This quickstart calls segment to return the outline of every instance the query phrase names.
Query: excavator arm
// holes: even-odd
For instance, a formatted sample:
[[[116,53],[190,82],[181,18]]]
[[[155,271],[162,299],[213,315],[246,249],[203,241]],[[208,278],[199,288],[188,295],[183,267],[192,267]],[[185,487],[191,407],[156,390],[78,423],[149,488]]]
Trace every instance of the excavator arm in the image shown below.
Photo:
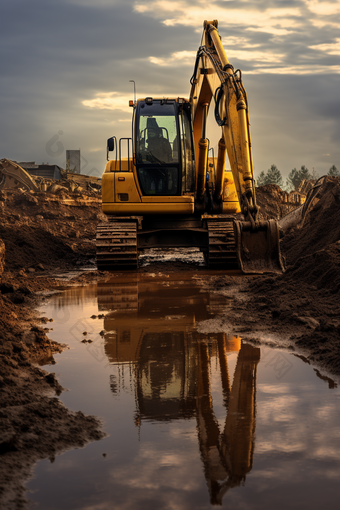
[[[276,220],[259,222],[256,200],[247,95],[242,80],[241,70],[234,70],[227,57],[218,32],[218,21],[213,21],[205,21],[202,41],[197,53],[194,71],[191,81],[190,101],[192,109],[193,130],[196,156],[196,195],[198,204],[204,201],[209,142],[206,136],[206,123],[208,110],[213,98],[215,102],[215,120],[221,128],[221,138],[218,145],[217,167],[214,186],[210,200],[214,212],[219,213],[223,212],[222,194],[223,195],[226,153],[228,156],[244,221],[234,221],[234,228],[239,265],[245,273],[262,272],[281,272],[283,268],[279,247],[279,232]]]
[[[40,188],[33,177],[32,177],[21,167],[16,163],[5,158],[0,160],[0,190],[3,189],[16,188],[14,189],[22,188],[26,190],[40,191]]]

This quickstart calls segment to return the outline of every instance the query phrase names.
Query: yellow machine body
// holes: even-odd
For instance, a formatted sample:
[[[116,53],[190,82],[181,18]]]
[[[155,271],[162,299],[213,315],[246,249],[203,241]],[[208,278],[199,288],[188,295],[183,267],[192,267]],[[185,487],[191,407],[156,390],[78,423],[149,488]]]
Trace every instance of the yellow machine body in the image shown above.
[[[177,196],[143,196],[136,174],[136,168],[134,164],[126,159],[122,159],[121,170],[115,172],[115,161],[108,161],[102,179],[102,202],[103,212],[108,215],[123,215],[127,216],[132,215],[157,214],[194,215],[195,197],[193,193]],[[235,214],[241,211],[234,180],[231,170],[224,170],[223,189],[223,202],[221,213],[230,214]],[[209,175],[210,182],[214,182],[214,172],[210,168]],[[209,158],[210,163],[214,158]]]

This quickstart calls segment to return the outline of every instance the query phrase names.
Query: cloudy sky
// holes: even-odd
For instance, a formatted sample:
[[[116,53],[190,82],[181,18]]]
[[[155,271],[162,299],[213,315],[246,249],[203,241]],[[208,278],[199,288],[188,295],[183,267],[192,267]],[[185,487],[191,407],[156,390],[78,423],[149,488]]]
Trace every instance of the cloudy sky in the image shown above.
[[[101,175],[105,164],[105,141],[109,136],[125,137],[131,135],[131,112],[127,101],[133,98],[133,84],[128,80],[136,80],[137,96],[188,96],[197,48],[200,44],[203,21],[217,19],[224,46],[232,64],[243,71],[243,80],[248,94],[255,170],[256,175],[275,163],[285,177],[293,167],[306,166],[320,175],[327,173],[333,163],[340,169],[340,0],[219,0],[208,2],[201,0],[29,0],[2,0],[0,43],[1,82],[0,156],[20,161],[48,162],[65,165],[65,149],[81,149],[83,173]],[[209,134],[214,146],[218,135],[214,126]]]

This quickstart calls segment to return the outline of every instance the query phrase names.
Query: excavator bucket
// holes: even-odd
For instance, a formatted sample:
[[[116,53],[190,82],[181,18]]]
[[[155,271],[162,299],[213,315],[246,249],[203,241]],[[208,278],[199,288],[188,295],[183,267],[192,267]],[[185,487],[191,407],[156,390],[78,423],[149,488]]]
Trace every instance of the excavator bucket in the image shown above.
[[[280,251],[279,238],[279,229],[278,224],[274,219],[267,220],[256,223],[256,228],[254,229],[251,222],[234,220],[234,229],[237,257],[240,269],[246,274],[281,273],[284,271],[284,267]]]

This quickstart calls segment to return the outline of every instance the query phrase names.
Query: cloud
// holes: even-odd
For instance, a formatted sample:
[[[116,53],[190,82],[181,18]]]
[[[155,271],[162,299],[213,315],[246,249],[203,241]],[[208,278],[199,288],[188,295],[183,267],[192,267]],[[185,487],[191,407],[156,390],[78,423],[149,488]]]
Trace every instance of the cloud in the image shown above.
[[[193,3],[189,3],[185,1],[170,2],[159,0],[147,3],[137,3],[134,8],[138,12],[143,14],[148,13],[153,17],[160,19],[167,26],[173,26],[178,25],[191,26],[195,28],[202,27],[203,20],[213,18],[218,19],[221,27],[244,26],[248,27],[251,26],[264,32],[272,33],[278,35],[285,35],[291,32],[294,27],[297,29],[302,25],[302,15],[300,7],[271,7],[260,9],[251,2],[246,2],[236,3],[231,1],[222,6],[220,2],[213,2],[207,7],[205,2],[197,1]],[[168,17],[169,12],[173,15],[176,12],[175,17]]]
[[[269,52],[252,51],[251,49],[245,50],[230,49],[227,53],[229,58],[233,58],[241,60],[253,60],[257,62],[270,63],[278,63],[282,61],[284,57],[284,54],[276,54]],[[162,58],[150,56],[149,61],[155,65],[164,66],[172,66],[176,64],[181,65],[188,65],[191,69],[196,57],[196,51],[182,51],[173,53],[168,57],[164,57]]]
[[[340,14],[340,4],[337,2],[329,2],[322,0],[304,0],[306,5],[310,11],[311,12],[318,15],[325,16],[332,16],[338,14]]]
[[[298,66],[292,66],[284,67],[286,66],[278,67],[269,67],[258,69],[249,70],[246,74],[264,74],[291,75],[295,75],[324,74],[340,74],[340,65],[327,66],[317,65],[313,65],[311,63],[309,67],[304,65]]]
[[[172,66],[175,64],[183,65],[188,65],[192,66],[192,63],[195,62],[196,56],[196,51],[189,51],[183,50],[185,51],[181,51],[172,53],[170,57],[165,57],[163,58],[151,56],[149,57],[149,61],[153,64],[161,66]]]
[[[321,51],[326,53],[330,55],[340,55],[340,38],[337,38],[335,43],[328,43],[320,44],[309,46],[309,48]]]
[[[103,92],[98,92],[93,99],[83,100],[82,104],[87,107],[99,109],[116,110],[121,110],[125,112],[130,112],[129,101],[131,99],[131,95],[123,95],[117,92],[111,92],[107,93]]]

